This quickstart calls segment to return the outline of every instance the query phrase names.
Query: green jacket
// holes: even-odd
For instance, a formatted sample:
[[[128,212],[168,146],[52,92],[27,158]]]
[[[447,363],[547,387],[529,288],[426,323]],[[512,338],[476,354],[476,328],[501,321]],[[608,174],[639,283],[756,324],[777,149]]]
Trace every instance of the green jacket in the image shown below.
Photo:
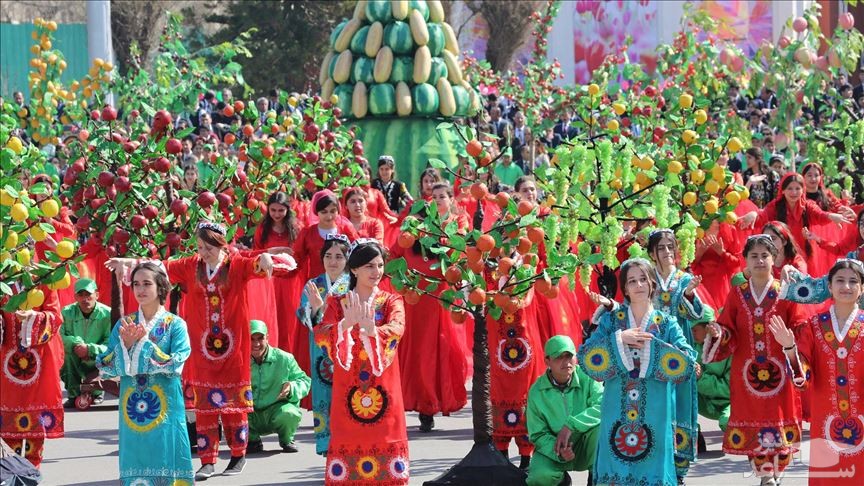
[[[254,405],[254,410],[262,410],[278,402],[287,402],[299,405],[300,400],[309,393],[311,378],[305,374],[291,354],[274,347],[270,346],[260,365],[255,359],[251,359],[251,381]],[[291,392],[286,399],[277,399],[283,385],[283,383],[291,382]]]
[[[731,362],[729,358],[716,362],[706,364],[702,362],[703,343],[694,343],[694,348],[697,353],[697,361],[702,369],[702,373],[697,382],[697,390],[700,403],[710,402],[711,405],[721,408],[729,405],[730,399],[730,374]]]
[[[555,443],[559,432],[565,424],[572,432],[583,433],[600,424],[600,410],[604,385],[589,378],[577,365],[570,384],[562,392],[552,384],[548,372],[538,378],[529,390],[526,414],[527,426],[530,440],[534,445],[536,450],[548,458],[561,463],[565,462],[555,452]]]
[[[93,360],[97,355],[106,351],[109,338],[112,329],[111,320],[111,308],[103,303],[97,303],[89,319],[85,319],[77,303],[72,303],[62,309],[63,322],[60,331],[64,345],[65,351],[67,355],[73,354],[73,348],[79,344],[85,344],[88,349],[89,360]]]

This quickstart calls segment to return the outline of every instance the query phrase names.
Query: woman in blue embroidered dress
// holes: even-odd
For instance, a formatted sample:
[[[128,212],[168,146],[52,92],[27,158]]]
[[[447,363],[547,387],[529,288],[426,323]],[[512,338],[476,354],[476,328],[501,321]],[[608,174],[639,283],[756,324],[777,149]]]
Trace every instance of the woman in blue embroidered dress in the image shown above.
[[[674,454],[676,450],[676,386],[694,380],[695,355],[675,317],[656,310],[651,302],[655,292],[654,270],[646,259],[635,259],[624,262],[619,277],[625,300],[623,305],[609,312],[601,307],[598,327],[579,350],[579,363],[589,376],[604,383],[603,411],[600,427],[601,438],[593,473],[595,484],[669,485],[677,482]]]
[[[186,324],[181,318],[166,311],[163,306],[170,289],[167,275],[156,263],[146,262],[138,265],[131,271],[134,295],[140,307],[137,313],[122,318],[115,326],[111,334],[107,350],[97,357],[96,363],[103,377],[120,377],[120,418],[119,422],[120,478],[124,485],[193,484],[193,474],[189,440],[186,428],[184,402],[181,383],[181,370],[191,351]]]
[[[314,338],[314,328],[320,323],[324,313],[324,303],[329,296],[341,296],[347,293],[350,281],[346,266],[349,243],[346,235],[327,235],[321,251],[321,258],[326,272],[306,282],[297,313],[298,319],[310,330],[311,380],[311,392],[314,432],[316,443],[316,453],[325,456],[329,445],[330,433],[329,419],[332,393],[333,364],[325,349],[318,345]]]

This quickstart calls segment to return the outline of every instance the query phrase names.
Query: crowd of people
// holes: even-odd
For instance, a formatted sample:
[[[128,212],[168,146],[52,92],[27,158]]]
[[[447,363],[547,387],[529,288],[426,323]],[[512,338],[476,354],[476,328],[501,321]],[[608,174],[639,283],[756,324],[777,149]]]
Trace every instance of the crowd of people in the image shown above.
[[[441,220],[467,232],[477,223],[486,232],[501,216],[496,203],[475,200],[459,178],[451,183],[434,168],[423,170],[415,193],[397,178],[400,161],[382,153],[363,184],[334,193],[273,192],[261,223],[229,241],[226,227],[205,221],[196,229],[196,255],[163,261],[109,258],[95,245],[84,245],[86,273],[68,292],[45,289],[46,300],[39,308],[2,314],[2,397],[0,437],[38,468],[44,439],[62,437],[65,412],[85,393],[96,404],[104,398],[98,379],[118,380],[120,477],[124,484],[203,480],[214,475],[222,438],[232,451],[224,475],[241,475],[248,455],[263,452],[262,436],[276,433],[281,450],[289,454],[304,446],[294,439],[304,409],[312,411],[316,453],[325,457],[326,484],[408,484],[410,455],[405,411],[418,412],[420,433],[435,431],[435,417],[464,409],[472,366],[473,318],[459,323],[437,300],[444,286],[407,300],[394,291],[383,269],[389,259],[404,258],[409,268],[443,279],[439,261],[418,242],[405,248],[397,240],[414,199],[432,202]],[[842,484],[835,473],[851,466],[864,467],[864,424],[856,399],[862,392],[857,364],[864,356],[861,299],[864,294],[864,195],[860,189],[834,194],[818,161],[808,157],[807,146],[778,147],[766,122],[777,106],[770,89],[751,100],[731,88],[729,105],[750,122],[753,144],[743,159],[721,158],[752,196],[737,207],[738,225],[715,222],[697,242],[695,262],[683,269],[673,230],[639,231],[652,221],[631,222],[617,249],[623,262],[611,291],[594,280],[588,288],[557,282],[557,297],[530,293],[523,306],[488,318],[493,444],[507,457],[513,440],[530,485],[569,484],[568,470],[589,470],[589,484],[682,484],[705,441],[698,427],[698,413],[721,423],[724,453],[746,455],[763,485],[777,484],[801,440],[802,421],[810,423],[811,439],[824,439],[811,449],[811,484]],[[550,150],[581,135],[567,114],[542,134],[533,135],[517,105],[491,95],[479,128],[503,155],[493,171],[493,189],[536,204],[544,196],[532,172],[549,161]],[[237,157],[225,136],[239,129],[239,118],[224,116],[232,92],[206,93],[195,112],[175,119],[176,127],[197,127],[184,141],[175,184],[193,192],[217,175],[207,161],[212,153]],[[72,152],[63,142],[45,148],[54,167],[34,178],[58,189]],[[126,314],[114,324],[109,317],[111,271],[128,286]],[[844,101],[826,99],[801,113],[800,123],[827,124]],[[857,87],[838,80],[838,90],[858,110],[864,109],[860,73]],[[303,108],[281,104],[276,92],[255,101],[259,114]],[[85,239],[65,213],[53,221],[57,235]],[[628,245],[640,240],[651,259],[626,259]],[[173,286],[183,290],[176,312],[167,311]],[[461,156],[458,172],[470,178],[473,167]],[[42,254],[54,238],[35,244]],[[490,266],[488,286],[498,281]],[[192,453],[201,460],[194,472]]]

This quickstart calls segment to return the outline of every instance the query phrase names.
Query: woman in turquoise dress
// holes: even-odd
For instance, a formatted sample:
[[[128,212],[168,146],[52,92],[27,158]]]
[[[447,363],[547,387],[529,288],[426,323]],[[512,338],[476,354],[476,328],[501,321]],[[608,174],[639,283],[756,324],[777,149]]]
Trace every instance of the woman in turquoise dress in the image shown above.
[[[696,409],[696,402],[676,405],[676,387],[689,387],[695,380],[695,355],[675,317],[657,310],[652,303],[656,288],[653,268],[646,259],[632,259],[622,265],[619,278],[625,299],[624,304],[611,311],[600,308],[598,327],[579,350],[579,363],[590,377],[604,383],[600,437],[593,474],[594,484],[638,484],[644,486],[677,484],[675,457],[680,448],[675,445],[679,437],[693,437],[692,431],[682,431],[678,423],[678,411],[684,406]]]
[[[139,312],[121,318],[112,330],[107,350],[98,356],[96,362],[103,378],[120,377],[119,430],[119,447],[120,479],[124,485],[193,485],[193,472],[188,434],[186,428],[181,379],[182,368],[191,351],[186,324],[181,318],[166,311],[163,306],[170,289],[168,278],[163,268],[152,262],[137,264],[132,273],[132,284],[134,295],[139,305]]]
[[[313,417],[313,429],[316,442],[316,453],[326,457],[330,436],[329,420],[332,389],[333,364],[327,353],[314,339],[314,327],[320,323],[324,312],[324,303],[328,296],[341,296],[348,292],[350,279],[346,269],[349,242],[346,236],[337,234],[327,236],[321,252],[321,258],[325,269],[324,273],[308,281],[305,286],[297,313],[299,320],[310,330],[311,384],[311,394]]]

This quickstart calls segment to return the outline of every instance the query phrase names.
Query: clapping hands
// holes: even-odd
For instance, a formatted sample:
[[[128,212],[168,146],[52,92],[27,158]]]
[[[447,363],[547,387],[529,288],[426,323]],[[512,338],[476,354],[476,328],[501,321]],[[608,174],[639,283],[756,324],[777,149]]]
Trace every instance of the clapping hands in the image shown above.
[[[356,292],[352,291],[345,295],[347,296],[341,302],[344,314],[344,319],[343,326],[348,327],[358,324],[363,332],[370,334],[374,332],[375,323],[374,322],[374,309],[370,302],[362,302],[359,296]]]
[[[121,326],[119,332],[123,344],[127,349],[131,349],[137,342],[147,334],[147,332],[143,325],[136,324],[132,318],[128,317],[121,318]]]

